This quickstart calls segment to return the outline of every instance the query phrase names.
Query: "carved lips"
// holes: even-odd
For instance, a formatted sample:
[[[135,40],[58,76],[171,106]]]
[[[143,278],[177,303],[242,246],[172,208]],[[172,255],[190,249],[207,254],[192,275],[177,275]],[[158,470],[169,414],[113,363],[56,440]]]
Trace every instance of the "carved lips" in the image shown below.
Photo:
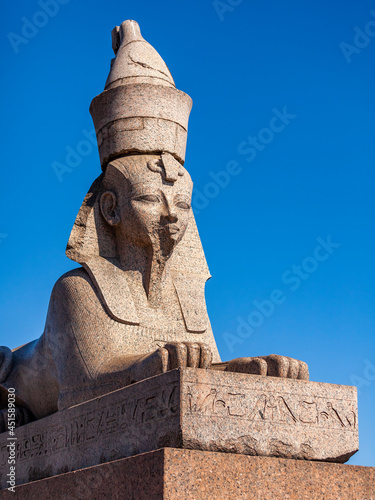
[[[180,230],[179,226],[176,224],[169,224],[167,227],[168,230],[171,235],[178,233]]]

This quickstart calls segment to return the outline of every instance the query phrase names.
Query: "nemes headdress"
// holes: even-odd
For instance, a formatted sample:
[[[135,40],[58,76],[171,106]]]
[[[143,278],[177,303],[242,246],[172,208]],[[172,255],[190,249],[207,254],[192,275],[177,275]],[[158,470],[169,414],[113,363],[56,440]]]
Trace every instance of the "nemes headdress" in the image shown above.
[[[78,214],[67,245],[66,255],[86,269],[100,293],[108,313],[117,321],[135,325],[139,324],[138,314],[126,281],[125,273],[114,264],[115,254],[115,244],[112,232],[101,215],[99,204],[104,187],[102,180],[114,170],[123,167],[136,168],[139,161],[161,161],[168,174],[181,171],[185,158],[188,120],[193,102],[188,95],[176,89],[173,79],[165,63],[153,47],[142,38],[138,24],[134,21],[127,20],[112,31],[113,47],[116,57],[111,64],[111,68],[104,91],[92,100],[90,111],[95,125],[102,168],[104,172],[94,183],[86,196]],[[187,330],[196,333],[204,333],[208,327],[204,291],[205,283],[210,276],[194,217],[191,211],[189,224],[184,236],[175,249],[171,258],[171,269],[174,285],[179,299]],[[190,265],[194,255],[194,266]]]
[[[172,154],[183,166],[185,159],[188,121],[193,101],[188,95],[176,88],[174,81],[164,61],[154,48],[142,37],[138,23],[128,19],[112,31],[112,46],[116,56],[112,61],[109,75],[103,92],[93,99],[90,108],[96,131],[101,163],[103,170],[112,159],[133,153],[157,154],[162,152]]]

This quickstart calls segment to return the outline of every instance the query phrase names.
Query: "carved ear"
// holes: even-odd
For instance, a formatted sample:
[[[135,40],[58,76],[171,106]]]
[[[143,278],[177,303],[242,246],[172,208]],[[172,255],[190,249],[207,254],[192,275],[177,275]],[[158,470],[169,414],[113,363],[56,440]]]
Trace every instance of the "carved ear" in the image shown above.
[[[111,191],[106,191],[101,195],[100,202],[100,207],[102,215],[109,225],[114,226],[120,222],[120,218],[117,207],[117,198],[116,194]]]

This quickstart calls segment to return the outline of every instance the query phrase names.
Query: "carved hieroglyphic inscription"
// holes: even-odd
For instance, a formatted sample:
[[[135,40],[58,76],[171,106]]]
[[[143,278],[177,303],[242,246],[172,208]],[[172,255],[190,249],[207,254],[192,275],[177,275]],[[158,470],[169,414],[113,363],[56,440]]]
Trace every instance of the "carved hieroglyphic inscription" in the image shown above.
[[[125,436],[134,432],[134,427],[138,428],[145,424],[156,423],[168,417],[175,415],[179,410],[178,387],[175,383],[150,393],[138,398],[130,398],[121,400],[115,404],[104,407],[100,410],[82,414],[43,430],[43,426],[38,426],[40,431],[18,437],[16,457],[17,463],[29,460],[33,460],[39,457],[48,456],[81,445],[88,444],[106,436],[120,433]],[[0,452],[6,452],[6,441],[1,446]],[[0,456],[4,457],[6,453],[1,453]]]
[[[357,427],[356,409],[352,400],[344,400],[314,396],[304,397],[299,394],[288,393],[284,394],[267,391],[252,391],[247,393],[225,386],[209,386],[205,384],[190,385],[187,389],[188,412],[204,415],[214,415],[218,417],[229,417],[257,422],[266,422],[329,429],[333,428],[355,432]]]
[[[321,460],[345,462],[358,448],[357,405],[355,388],[291,380],[279,380],[275,378],[223,373],[218,372],[199,378],[187,370],[185,378],[184,407],[186,432],[184,443],[189,448],[210,451],[240,453],[249,455],[270,456],[309,460]],[[189,427],[194,426],[194,432],[189,432]]]

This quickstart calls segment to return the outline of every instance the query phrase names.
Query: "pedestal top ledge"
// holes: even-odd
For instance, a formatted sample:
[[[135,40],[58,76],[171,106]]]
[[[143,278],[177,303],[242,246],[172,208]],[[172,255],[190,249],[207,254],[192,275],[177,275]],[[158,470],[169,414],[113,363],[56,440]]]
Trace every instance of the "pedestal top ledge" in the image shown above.
[[[190,368],[185,368],[164,373],[49,416],[16,429],[16,485],[166,447],[180,448],[264,456],[344,463],[358,450],[358,417],[356,388],[329,384]],[[0,436],[0,488],[7,488],[9,434],[3,432]]]

